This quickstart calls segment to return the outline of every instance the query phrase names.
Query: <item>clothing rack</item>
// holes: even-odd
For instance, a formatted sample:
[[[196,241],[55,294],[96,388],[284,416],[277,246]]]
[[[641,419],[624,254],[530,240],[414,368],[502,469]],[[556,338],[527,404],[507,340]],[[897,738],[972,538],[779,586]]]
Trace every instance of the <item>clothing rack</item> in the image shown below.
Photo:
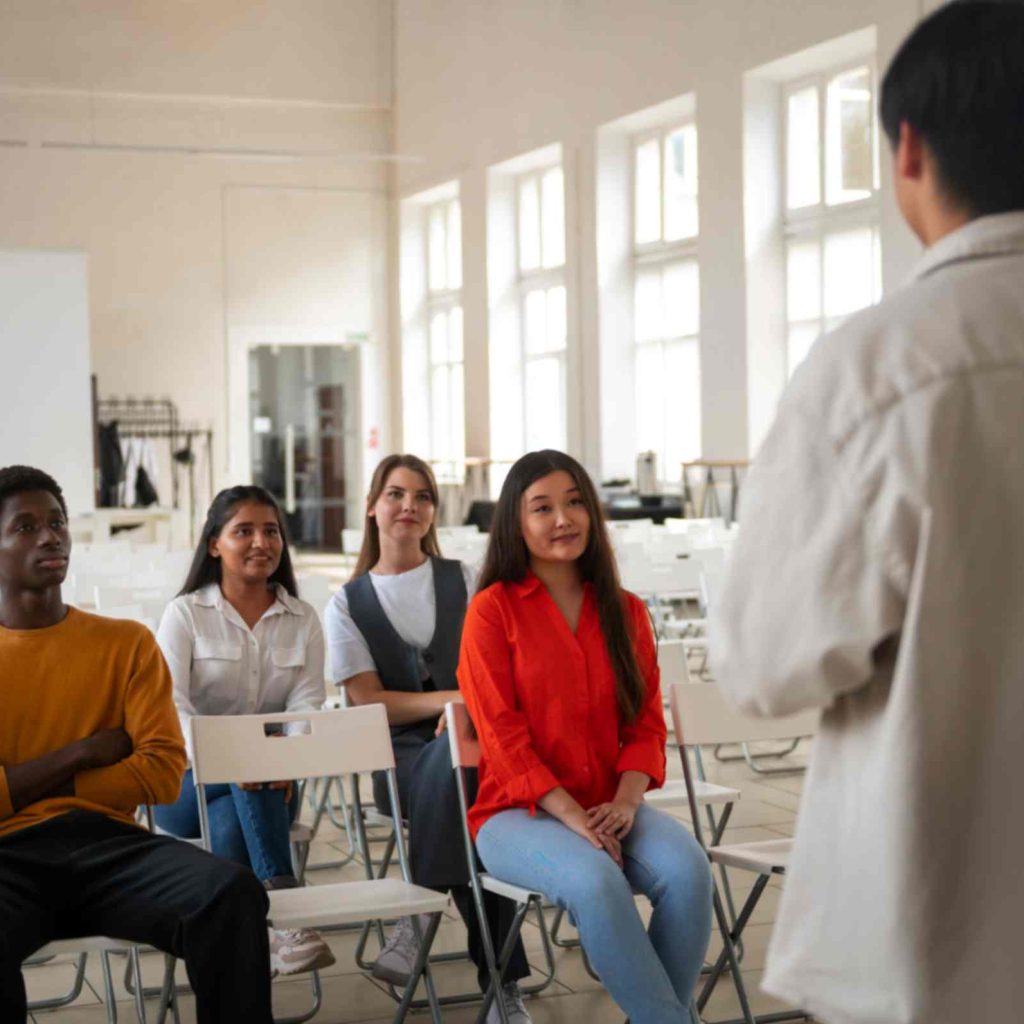
[[[199,454],[205,455],[209,496],[212,501],[214,482],[212,455],[212,429],[185,425],[174,402],[168,398],[126,396],[122,397],[95,398],[94,415],[96,426],[116,421],[118,436],[123,439],[146,439],[167,442],[170,459],[172,508],[181,508],[181,471],[187,468],[190,532],[193,527],[196,508],[195,479],[197,458]]]

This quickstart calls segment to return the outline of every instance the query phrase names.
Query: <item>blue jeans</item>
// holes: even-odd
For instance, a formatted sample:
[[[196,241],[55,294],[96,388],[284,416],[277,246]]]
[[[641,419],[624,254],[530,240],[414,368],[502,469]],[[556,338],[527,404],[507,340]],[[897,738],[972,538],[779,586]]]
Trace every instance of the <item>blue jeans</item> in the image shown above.
[[[234,784],[206,785],[211,849],[216,856],[250,867],[262,882],[275,881],[280,888],[295,883],[288,832],[299,808],[297,786],[293,786],[292,800],[286,803],[283,790],[243,790]],[[154,807],[154,820],[158,827],[175,836],[187,839],[198,838],[200,834],[198,804],[191,768],[184,776],[181,794],[176,803]]]
[[[485,865],[496,877],[538,891],[569,912],[578,929],[583,946],[602,982],[633,1024],[678,1024],[689,1020],[688,1009],[710,937],[712,914],[712,881],[707,857],[680,821],[642,804],[630,833],[623,841],[624,869],[620,869],[606,852],[599,850],[551,816],[539,810],[533,818],[521,808],[502,812],[487,820],[477,836],[477,848]],[[634,900],[634,890],[648,897],[654,907],[649,929],[645,929]]]

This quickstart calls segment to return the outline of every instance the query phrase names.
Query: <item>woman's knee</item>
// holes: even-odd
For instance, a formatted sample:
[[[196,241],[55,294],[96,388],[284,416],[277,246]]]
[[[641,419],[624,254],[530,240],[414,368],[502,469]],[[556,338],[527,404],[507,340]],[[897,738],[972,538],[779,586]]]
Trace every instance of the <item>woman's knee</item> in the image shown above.
[[[560,896],[575,917],[581,910],[610,908],[620,903],[633,901],[632,889],[622,869],[607,854],[594,851],[596,855],[585,862],[574,864],[562,881]]]

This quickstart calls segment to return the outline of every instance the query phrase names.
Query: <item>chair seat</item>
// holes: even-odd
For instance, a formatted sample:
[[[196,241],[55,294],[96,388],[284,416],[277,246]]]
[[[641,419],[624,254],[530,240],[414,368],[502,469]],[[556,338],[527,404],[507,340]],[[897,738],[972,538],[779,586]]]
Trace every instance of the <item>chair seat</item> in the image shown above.
[[[313,837],[313,829],[308,825],[297,822],[291,825],[289,832],[289,841],[292,843],[310,843]]]
[[[275,928],[321,927],[416,914],[442,912],[449,907],[449,896],[394,878],[385,878],[269,891],[270,907],[268,922]]]
[[[787,868],[793,840],[789,837],[776,840],[770,840],[719,846],[709,848],[707,852],[712,862],[761,874],[784,873]]]
[[[115,952],[129,952],[136,944],[128,940],[116,939],[99,936],[90,936],[86,937],[55,940],[48,943],[32,954],[31,959],[68,954]]]
[[[645,795],[645,802],[651,806],[663,808],[688,805],[688,800],[685,782],[680,780],[667,783],[661,788],[649,791]],[[710,783],[694,779],[695,798],[698,805],[712,805],[733,803],[741,798],[741,792],[733,788]]]
[[[524,903],[533,898],[543,898],[543,894],[536,891],[503,881],[485,873],[481,873],[479,877],[483,889],[490,891],[519,903]]]

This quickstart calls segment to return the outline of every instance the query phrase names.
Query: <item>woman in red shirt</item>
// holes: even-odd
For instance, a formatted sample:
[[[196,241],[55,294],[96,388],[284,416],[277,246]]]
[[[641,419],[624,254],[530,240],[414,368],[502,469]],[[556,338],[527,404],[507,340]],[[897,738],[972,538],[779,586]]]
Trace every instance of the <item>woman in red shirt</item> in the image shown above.
[[[547,450],[524,455],[510,470],[498,501],[480,585],[465,618],[458,674],[459,685],[481,740],[480,786],[469,820],[482,861],[495,876],[542,892],[570,912],[592,965],[633,1024],[666,1024],[684,1021],[711,931],[711,876],[706,856],[681,822],[642,803],[644,792],[664,783],[666,737],[655,645],[643,602],[621,588],[594,487],[582,466],[564,453]],[[654,908],[647,930],[634,903],[634,890],[648,896]]]

